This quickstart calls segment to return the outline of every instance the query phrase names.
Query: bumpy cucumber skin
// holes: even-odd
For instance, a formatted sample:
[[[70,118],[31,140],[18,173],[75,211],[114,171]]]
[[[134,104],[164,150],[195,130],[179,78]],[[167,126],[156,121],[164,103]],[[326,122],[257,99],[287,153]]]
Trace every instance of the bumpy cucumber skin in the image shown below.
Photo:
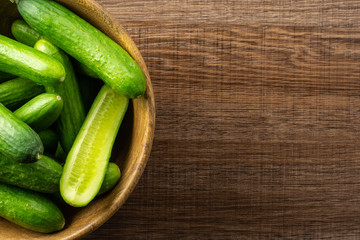
[[[64,82],[46,86],[46,91],[59,94],[63,98],[64,104],[63,109],[56,123],[57,130],[62,148],[67,153],[69,152],[82,125],[84,121],[85,117],[85,109],[82,101],[78,84],[71,62],[67,56],[66,53],[56,47],[51,43],[47,40],[41,39],[35,44],[35,48],[47,54],[56,59],[63,64],[66,72],[66,77]]]
[[[12,33],[16,40],[26,45],[33,47],[36,43],[38,41],[41,39],[45,39],[45,37],[44,37],[35,30],[28,25],[25,21],[21,20],[16,20],[12,25]],[[81,74],[89,76],[93,78],[98,78],[97,74],[91,69],[85,65],[76,61],[74,61],[77,69]],[[1,79],[1,72],[0,74],[0,81]]]
[[[63,108],[63,100],[58,94],[44,93],[35,97],[14,112],[15,117],[16,116],[31,127],[38,132],[47,128],[55,122],[58,118]]]
[[[115,163],[111,162],[109,162],[105,175],[105,176],[100,189],[97,195],[100,195],[105,193],[111,190],[116,184],[119,180],[121,176],[121,173],[119,168]]]
[[[61,63],[45,54],[38,51],[26,45],[4,36],[0,34],[0,70],[12,74],[29,79],[39,84],[44,85],[53,83],[63,81],[65,77],[65,72],[64,68]]]
[[[62,166],[54,160],[48,157],[43,155],[41,159],[33,163],[18,163],[8,159],[0,156],[0,182],[9,184],[39,192],[46,193],[54,193],[59,191],[59,183],[62,172]]]
[[[106,84],[100,91],[92,106],[66,159],[62,176],[60,182],[60,191],[63,198],[69,205],[76,207],[81,207],[85,206],[96,196],[99,191],[104,178],[113,145],[119,128],[128,106],[129,100],[125,97],[118,94]]]
[[[145,77],[141,69],[138,65],[124,49],[100,31],[64,7],[57,3],[49,0],[20,0],[17,5],[20,13],[26,22],[37,31],[70,55],[93,70],[103,81],[117,92],[130,98],[134,98],[144,94],[146,86]]]
[[[55,154],[58,144],[58,137],[57,133],[53,130],[48,128],[39,132],[38,133],[39,136],[43,144],[44,148],[44,152],[47,153]]]
[[[51,201],[44,196],[29,190],[22,189],[20,188],[2,183],[0,183],[0,216],[14,223],[31,230],[43,233],[48,233],[57,231],[62,229],[65,224],[65,219],[59,208]]]
[[[19,19],[19,20],[14,21],[11,27],[11,31],[15,39],[20,42],[28,46],[29,46],[33,47],[37,41],[43,38],[38,32],[33,29],[24,21]]]
[[[0,70],[0,83],[5,82],[3,81],[9,80],[15,78],[15,76],[11,74],[5,72],[1,72]]]
[[[22,78],[14,78],[16,79],[9,80],[0,84],[0,102],[6,107],[11,110],[14,110],[26,103],[30,99],[44,92],[45,90],[43,86],[37,84],[30,80]]]
[[[7,158],[17,162],[33,162],[39,160],[43,152],[43,145],[40,138],[37,133],[26,124],[18,118],[9,110],[0,103],[0,154]]]

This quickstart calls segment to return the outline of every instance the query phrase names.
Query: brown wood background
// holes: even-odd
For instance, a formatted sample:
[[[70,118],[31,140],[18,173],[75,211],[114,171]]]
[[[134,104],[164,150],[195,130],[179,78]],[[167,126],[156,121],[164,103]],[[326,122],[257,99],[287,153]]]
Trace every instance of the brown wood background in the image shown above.
[[[104,225],[83,239],[289,239],[320,238],[347,239],[360,238],[360,0],[185,0],[99,0],[126,28],[140,48],[149,67],[156,98],[157,120],[152,154],[143,176],[134,192],[123,207]]]

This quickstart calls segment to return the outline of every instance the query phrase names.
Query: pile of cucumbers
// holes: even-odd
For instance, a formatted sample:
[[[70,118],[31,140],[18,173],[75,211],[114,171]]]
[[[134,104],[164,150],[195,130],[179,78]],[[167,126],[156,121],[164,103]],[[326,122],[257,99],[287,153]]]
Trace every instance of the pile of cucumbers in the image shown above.
[[[144,94],[146,86],[145,76],[139,66],[123,48],[90,24],[63,6],[51,0],[11,0],[16,3],[19,12],[23,19],[16,20],[12,25],[12,32],[14,39],[0,35],[0,216],[27,229],[47,233],[61,230],[65,224],[65,219],[57,204],[62,202],[74,207],[83,207],[90,203],[96,196],[110,190],[120,180],[120,169],[116,164],[109,161],[116,135],[128,107],[129,99],[135,98]],[[96,81],[104,83],[94,88]],[[91,98],[91,91],[96,92],[96,97]]]

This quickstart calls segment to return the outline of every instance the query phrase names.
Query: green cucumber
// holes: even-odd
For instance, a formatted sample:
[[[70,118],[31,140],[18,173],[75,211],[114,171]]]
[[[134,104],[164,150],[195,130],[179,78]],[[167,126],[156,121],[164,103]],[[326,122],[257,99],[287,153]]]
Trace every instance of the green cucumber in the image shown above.
[[[39,131],[43,130],[47,128],[57,120],[62,110],[63,106],[63,100],[59,95],[50,93],[44,93],[35,97],[14,112],[16,116],[35,130],[35,131]]]
[[[39,84],[44,85],[61,81],[65,80],[65,72],[64,68],[60,62],[52,58],[47,55],[21,43],[6,37],[0,34],[0,71],[6,72],[12,74],[29,79]]]
[[[15,76],[11,74],[5,72],[1,72],[0,70],[0,83],[5,81],[8,80],[15,78]]]
[[[105,176],[100,189],[97,195],[100,195],[105,193],[111,190],[116,184],[119,180],[121,176],[121,173],[119,168],[115,163],[111,162],[109,162],[105,175]]]
[[[84,64],[94,71],[103,81],[118,93],[133,99],[145,93],[146,83],[145,76],[137,63],[123,48],[97,29],[69,10],[58,3],[50,0],[16,0],[19,12],[27,23],[47,39],[80,62]]]
[[[41,39],[45,39],[45,37],[44,37],[32,28],[23,20],[17,20],[13,22],[11,29],[12,33],[15,39],[20,42],[26,45],[33,47],[37,41]],[[85,65],[78,62],[79,61],[74,61],[75,64],[80,73],[94,78],[98,78],[97,74],[91,69]],[[1,73],[0,75],[0,80],[1,78]]]
[[[41,159],[33,163],[18,163],[3,157],[0,157],[0,182],[2,182],[24,188],[39,192],[48,193],[53,193],[59,191],[59,182],[62,172],[62,166],[54,160],[44,155],[43,155]]]
[[[26,124],[17,117],[9,110],[0,103],[0,155],[17,162],[33,162],[38,160],[41,158],[43,151],[43,145],[40,138],[36,132]]]
[[[99,190],[103,181],[113,145],[119,128],[128,106],[129,99],[118,94],[106,84],[100,91],[92,106],[66,159],[62,176],[60,182],[60,192],[66,202],[70,205],[77,207],[85,206],[95,197]]]
[[[58,137],[57,133],[53,130],[48,128],[39,132],[38,133],[39,136],[42,142],[44,147],[44,151],[48,153],[55,154],[58,144]]]
[[[33,47],[37,41],[43,38],[39,33],[32,28],[23,20],[19,20],[21,19],[14,21],[11,27],[11,31],[15,39],[20,42],[26,45]]]
[[[43,86],[37,84],[30,80],[22,78],[14,78],[16,79],[9,80],[0,84],[0,102],[6,107],[11,110],[14,110],[26,103],[30,99],[44,92],[45,90]]]
[[[55,84],[46,86],[46,91],[56,93],[62,97],[64,101],[64,106],[59,118],[56,123],[57,129],[59,136],[60,142],[62,147],[65,152],[69,152],[82,125],[85,118],[85,111],[82,99],[81,98],[78,83],[71,63],[65,52],[64,52],[56,47],[51,43],[45,39],[41,39],[35,44],[35,48],[47,54],[56,59],[63,64],[66,72],[66,78],[64,82],[59,84]]]
[[[62,229],[65,224],[65,219],[59,208],[51,201],[44,196],[38,193],[2,183],[0,183],[0,216],[8,220],[9,221],[28,229],[39,232],[46,233],[54,232]]]
[[[118,182],[121,176],[121,173],[119,168],[115,163],[111,162],[109,162],[105,175],[105,176],[100,189],[97,195],[98,196],[108,192],[113,189],[113,188]],[[60,193],[61,192],[57,192],[52,195],[53,198],[55,202],[62,205],[65,204],[65,203]]]

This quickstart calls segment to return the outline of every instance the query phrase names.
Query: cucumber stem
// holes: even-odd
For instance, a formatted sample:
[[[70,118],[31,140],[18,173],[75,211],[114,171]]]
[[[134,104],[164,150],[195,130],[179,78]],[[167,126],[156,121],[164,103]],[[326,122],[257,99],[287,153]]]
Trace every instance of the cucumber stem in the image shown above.
[[[9,0],[13,3],[18,4],[19,2],[19,0]]]

